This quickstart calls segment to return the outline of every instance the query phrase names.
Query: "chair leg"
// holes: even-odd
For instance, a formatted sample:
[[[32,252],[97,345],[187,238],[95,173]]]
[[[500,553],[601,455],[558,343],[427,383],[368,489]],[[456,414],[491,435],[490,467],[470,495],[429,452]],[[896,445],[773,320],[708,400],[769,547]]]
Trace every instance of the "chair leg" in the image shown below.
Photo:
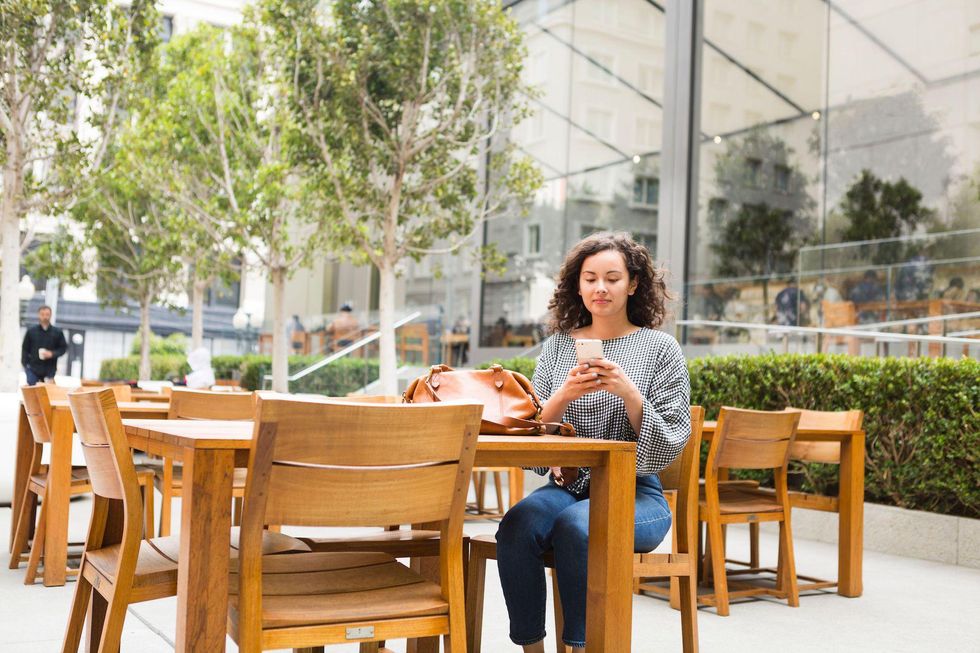
[[[482,472],[477,472],[477,495],[476,500],[478,513],[482,515],[485,513],[485,500],[486,478],[486,473]]]
[[[683,653],[697,653],[698,649],[697,602],[697,589],[696,576],[692,574],[691,576],[681,576],[676,578],[678,589],[679,589],[682,632],[682,647]],[[672,581],[676,579],[672,577]]]
[[[92,591],[92,586],[85,576],[86,563],[83,557],[82,565],[80,570],[67,625],[65,637],[63,644],[62,653],[77,653],[81,639]]]
[[[243,497],[233,497],[233,499],[232,526],[240,526],[242,517],[243,505]]]
[[[107,653],[118,653],[120,646],[121,636],[129,603],[117,593],[108,603],[105,616],[103,621],[99,651]]]
[[[324,653],[325,647],[321,646],[310,647],[296,648],[292,649],[293,653]],[[370,651],[378,651],[377,643],[362,643],[359,650],[363,653],[365,650]],[[371,648],[365,649],[364,646],[371,646],[372,644],[376,647],[372,649]]]
[[[474,553],[474,546],[471,550],[466,579],[466,618],[467,652],[472,653],[480,653],[482,640],[482,625],[486,567],[486,557],[479,553]]]
[[[379,642],[364,642],[359,645],[359,653],[378,653],[380,650],[380,646]],[[315,653],[314,649],[310,648],[303,649],[294,649],[294,653],[298,652],[301,653]],[[320,653],[324,652],[324,647],[317,647]]]
[[[714,517],[709,517],[708,522],[709,535],[708,535],[711,560],[711,571],[714,588],[716,610],[719,616],[729,616],[729,605],[725,564],[725,558],[724,537],[722,531],[722,524]]]
[[[792,607],[799,607],[799,599],[793,547],[790,523],[788,518],[784,521],[780,522],[780,533],[781,567],[778,571],[783,580],[782,584],[784,589],[787,593],[787,598],[788,604]]]
[[[97,591],[92,592],[87,617],[88,626],[86,652],[92,652],[97,651],[103,653],[103,632],[108,612],[108,600]]]
[[[571,653],[571,647],[564,644],[563,639],[564,625],[563,610],[557,580],[557,576],[555,570],[551,568],[550,572],[552,584],[555,622],[556,653]]]
[[[155,526],[154,503],[154,491],[151,477],[151,479],[147,479],[147,483],[143,484],[142,488],[144,504],[144,539],[152,539]]]
[[[501,472],[493,472],[497,503],[497,511],[500,515],[504,514],[505,510],[503,498],[503,490],[502,485],[503,481]]]
[[[754,522],[749,524],[750,542],[750,567],[754,569],[760,568],[759,545],[759,522]]]
[[[37,503],[37,495],[30,491],[26,491],[22,500],[15,525],[13,542],[9,564],[9,569],[14,569],[18,568],[23,554],[27,548],[30,528],[31,527],[30,520],[31,513],[35,512],[35,507]]]
[[[161,486],[161,492],[162,498],[161,502],[160,523],[158,533],[160,537],[170,536],[171,526],[172,502],[174,497],[173,484],[173,459],[166,457],[163,462],[163,472]]]
[[[24,583],[26,585],[33,585],[36,580],[38,567],[43,553],[46,524],[47,501],[42,499],[41,508],[28,562]]]

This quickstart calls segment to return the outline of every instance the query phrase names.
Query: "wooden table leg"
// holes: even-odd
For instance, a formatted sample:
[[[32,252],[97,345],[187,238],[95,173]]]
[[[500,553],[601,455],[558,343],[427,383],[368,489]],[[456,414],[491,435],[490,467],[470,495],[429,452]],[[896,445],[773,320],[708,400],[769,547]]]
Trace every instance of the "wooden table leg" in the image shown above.
[[[587,600],[586,653],[631,651],[632,579],[634,539],[635,453],[617,451],[607,453],[608,465],[591,467],[588,578]]]
[[[16,517],[19,513],[21,503],[24,499],[25,491],[30,470],[34,444],[25,410],[22,404],[19,409],[19,419],[17,432],[14,474],[11,508],[12,515],[8,551],[13,552],[13,542],[16,525]]]
[[[53,415],[51,453],[48,471],[45,499],[48,503],[45,513],[44,553],[44,564],[43,583],[46,587],[65,585],[67,558],[69,507],[70,496],[73,423],[69,410],[54,410]]]
[[[200,651],[211,653],[225,650],[228,589],[232,486],[234,452],[230,450],[186,448],[184,452],[182,515],[180,535],[180,562],[178,570],[178,605],[176,635],[176,650],[180,652]]]
[[[863,514],[864,494],[865,432],[857,432],[844,439],[841,445],[839,513],[838,593],[843,596],[852,597],[860,597],[863,591],[862,573],[863,551]]]

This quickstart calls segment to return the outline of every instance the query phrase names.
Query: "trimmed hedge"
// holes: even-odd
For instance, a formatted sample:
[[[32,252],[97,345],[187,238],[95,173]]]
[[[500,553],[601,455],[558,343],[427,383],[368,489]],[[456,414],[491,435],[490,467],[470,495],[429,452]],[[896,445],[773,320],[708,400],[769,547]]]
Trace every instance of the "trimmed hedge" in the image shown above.
[[[321,394],[327,396],[343,396],[379,379],[379,361],[375,359],[343,358],[328,365],[289,385],[290,392]],[[271,357],[267,355],[222,355],[211,358],[216,379],[237,379],[245,390],[262,389],[262,378],[271,372]],[[157,355],[151,357],[152,378],[180,381],[191,371],[184,356],[167,356]],[[100,372],[100,379],[105,381],[116,380],[132,381],[138,378],[139,357],[131,357],[103,360]],[[320,360],[321,356],[309,355],[305,356],[290,356],[288,364],[291,371],[302,369]]]
[[[130,356],[125,358],[105,359],[101,362],[99,378],[105,381],[133,381],[139,378],[140,356]],[[150,359],[151,367],[151,378],[162,380],[183,380],[184,376],[191,371],[184,355],[151,355]]]
[[[915,358],[867,358],[842,355],[771,355],[696,358],[688,362],[692,387],[692,403],[705,406],[707,419],[715,419],[722,405],[764,410],[779,410],[789,405],[816,410],[839,410],[859,408],[865,411],[864,427],[867,434],[866,500],[908,508],[976,518],[980,517],[980,362],[971,359]],[[837,465],[801,465],[802,488],[820,492],[836,492]],[[533,359],[511,359],[496,362],[530,377],[534,367]]]

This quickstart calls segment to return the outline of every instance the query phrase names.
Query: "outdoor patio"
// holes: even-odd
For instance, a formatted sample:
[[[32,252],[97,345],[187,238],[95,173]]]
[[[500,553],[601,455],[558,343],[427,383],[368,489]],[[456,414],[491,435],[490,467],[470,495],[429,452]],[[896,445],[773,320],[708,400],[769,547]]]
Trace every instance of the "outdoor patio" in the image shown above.
[[[702,651],[800,651],[977,652],[980,632],[980,570],[865,551],[864,560],[864,595],[852,600],[830,592],[803,594],[800,608],[794,610],[778,600],[749,601],[733,604],[730,618],[717,617],[709,607],[698,611],[699,638]],[[23,586],[24,569],[8,570],[5,563],[0,571],[0,653],[22,653],[60,650],[68,610],[75,584],[70,580],[65,587]],[[131,606],[122,639],[122,650],[156,653],[173,650],[177,599],[171,598]],[[658,598],[633,597],[633,651],[680,651],[680,615]],[[507,638],[507,618],[494,563],[489,563],[482,650],[492,653],[518,650]],[[836,573],[837,546],[795,538],[796,555],[800,572],[829,577]],[[73,542],[84,538],[91,504],[87,499],[72,501],[70,535]],[[730,528],[729,549],[733,558],[747,557],[748,537],[745,529],[735,526]],[[763,561],[776,553],[776,537],[763,532],[760,539]],[[494,533],[497,525],[489,521],[466,523],[467,534]],[[0,507],[0,532],[9,532],[11,509]],[[554,650],[549,601],[547,650]],[[356,645],[328,647],[327,651],[356,652]],[[404,651],[404,640],[389,644],[394,651]],[[237,650],[229,638],[228,651]]]

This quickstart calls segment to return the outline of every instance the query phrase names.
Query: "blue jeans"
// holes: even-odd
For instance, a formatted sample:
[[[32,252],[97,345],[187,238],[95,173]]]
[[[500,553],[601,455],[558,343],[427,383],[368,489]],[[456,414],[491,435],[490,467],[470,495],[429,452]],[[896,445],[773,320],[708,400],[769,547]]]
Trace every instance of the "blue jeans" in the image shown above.
[[[589,507],[588,497],[578,497],[550,482],[518,503],[505,514],[496,536],[499,575],[510,620],[510,638],[516,645],[529,645],[545,638],[546,583],[542,555],[553,548],[559,590],[564,618],[563,643],[575,647],[585,647],[585,640]],[[636,552],[649,552],[658,546],[670,528],[671,517],[658,475],[636,477],[634,548]]]
[[[29,366],[25,366],[24,368],[26,376],[26,380],[27,384],[31,386],[35,385],[39,382],[44,382],[46,378],[54,378],[41,376],[35,373]]]

